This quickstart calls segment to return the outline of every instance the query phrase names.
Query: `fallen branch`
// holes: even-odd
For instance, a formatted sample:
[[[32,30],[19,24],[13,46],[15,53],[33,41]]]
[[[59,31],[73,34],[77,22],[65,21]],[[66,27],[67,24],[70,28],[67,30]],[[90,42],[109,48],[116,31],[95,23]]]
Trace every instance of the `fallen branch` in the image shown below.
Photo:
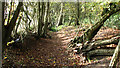
[[[87,56],[96,55],[104,55],[102,56],[107,55],[113,55],[114,51],[114,49],[96,49],[94,50],[93,50],[87,53]]]
[[[84,46],[83,46],[82,50],[83,48],[83,51],[88,51],[96,48],[100,46],[100,47],[103,46],[111,44],[117,44],[119,41],[120,36],[117,36],[110,39],[106,40],[99,40],[88,44]]]

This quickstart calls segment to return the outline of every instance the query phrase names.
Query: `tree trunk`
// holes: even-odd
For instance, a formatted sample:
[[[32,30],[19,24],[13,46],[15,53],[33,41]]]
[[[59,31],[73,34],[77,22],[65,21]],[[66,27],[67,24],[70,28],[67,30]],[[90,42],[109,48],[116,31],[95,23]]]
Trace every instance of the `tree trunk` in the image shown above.
[[[40,2],[38,2],[38,12],[39,10],[38,17],[38,37],[40,37],[40,35],[42,32],[42,23],[39,21],[41,21],[40,16],[41,16],[40,11]]]
[[[70,26],[72,22],[72,18],[69,14],[69,26]],[[69,11],[70,11],[70,10],[69,9]]]
[[[46,5],[45,18],[44,17],[45,21],[44,19],[45,22],[43,32],[43,36],[46,37],[47,33],[48,22],[49,10],[49,2],[47,2]]]
[[[45,5],[44,7],[45,3],[43,2],[42,3],[41,15],[41,22],[42,26],[40,27],[41,31],[40,37],[41,36],[43,35],[43,31],[44,21],[44,17],[45,9]]]
[[[119,42],[114,52],[113,56],[109,65],[109,68],[116,68],[117,63],[119,59],[120,55],[119,56],[120,50],[120,39]]]
[[[31,20],[28,15],[28,7],[26,6],[25,5],[26,9],[27,10],[23,9],[23,10],[27,18],[29,19],[29,23],[27,23],[28,21],[27,19],[26,22],[27,27],[26,25],[27,29],[27,32],[30,28],[30,26]]]
[[[5,2],[2,2],[2,46],[5,42],[4,38],[5,40],[5,32],[6,30],[4,24],[5,19],[4,18],[4,14]],[[4,49],[4,46],[3,47]]]
[[[101,27],[102,25],[103,27],[104,22],[113,14],[119,11],[120,11],[120,8],[115,8],[117,9],[112,10],[108,13],[103,16],[102,19],[101,18],[99,22],[98,22],[90,28],[87,30],[86,31],[82,36],[78,37],[77,37],[73,40],[71,40],[71,43],[82,43],[83,41],[83,43],[87,41],[90,41],[97,33]]]
[[[9,13],[8,18],[7,24],[9,24],[10,17],[12,10],[12,3],[11,1],[11,5]]]
[[[76,23],[75,25],[80,25],[79,22],[79,14],[80,16],[79,12],[80,14],[79,9],[79,0],[77,0],[77,12]]]
[[[16,10],[15,11],[9,25],[5,26],[4,23],[2,27],[3,29],[2,33],[4,34],[2,37],[2,38],[3,42],[2,40],[3,47],[6,47],[5,46],[5,45],[7,42],[10,36],[12,31],[16,24],[16,22],[20,12],[20,10],[23,4],[24,3],[20,2],[19,3]],[[3,48],[3,49],[4,49],[4,48]]]
[[[1,60],[0,64],[2,64],[2,56],[3,58],[2,49],[2,23],[3,25],[2,20],[2,2],[0,2],[0,23],[1,21],[0,26],[0,46],[1,44],[0,49],[0,53],[1,51],[0,56],[0,62]],[[0,65],[1,68],[2,68],[2,65]]]
[[[5,2],[2,2],[2,27],[4,24],[4,20],[5,22],[4,15],[4,14]]]
[[[41,10],[40,7],[40,2],[38,2],[38,12],[39,10],[38,17],[38,37],[41,37],[42,36],[44,32],[43,31],[44,21],[44,19],[45,15],[44,17],[45,9],[45,5],[44,4],[46,3],[42,2],[41,5]],[[40,13],[40,11],[41,11],[41,12]]]
[[[21,20],[22,17],[20,15],[19,20],[17,26],[16,24],[15,34],[16,36],[18,28],[20,24]]]
[[[58,20],[58,22],[56,26],[62,25],[63,15],[63,1],[61,4],[61,9],[60,14]]]

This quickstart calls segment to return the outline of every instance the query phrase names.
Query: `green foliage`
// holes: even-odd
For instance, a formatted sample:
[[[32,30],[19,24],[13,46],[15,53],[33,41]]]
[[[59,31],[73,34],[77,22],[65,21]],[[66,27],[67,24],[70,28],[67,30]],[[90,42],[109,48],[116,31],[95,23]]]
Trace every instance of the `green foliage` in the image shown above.
[[[57,30],[61,30],[64,26],[65,28],[65,25],[61,25],[57,27]]]
[[[61,25],[57,27],[55,26],[51,27],[50,30],[51,31],[55,32],[61,30],[64,26],[65,28],[65,25]]]
[[[49,30],[55,32],[57,31],[56,26],[52,26]]]
[[[116,29],[120,29],[120,14],[119,13],[115,13],[117,14],[113,15],[106,21],[104,26],[105,26]]]
[[[65,21],[64,26],[68,26],[69,24],[70,23],[66,22]]]
[[[75,22],[72,22],[71,25],[74,26],[75,24]]]

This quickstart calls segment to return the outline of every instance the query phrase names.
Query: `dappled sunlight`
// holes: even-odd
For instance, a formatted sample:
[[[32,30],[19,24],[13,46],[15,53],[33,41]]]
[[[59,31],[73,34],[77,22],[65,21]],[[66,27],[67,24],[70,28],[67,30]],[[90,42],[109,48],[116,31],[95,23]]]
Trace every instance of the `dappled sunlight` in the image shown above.
[[[1,3],[2,21],[2,47],[3,45],[2,52],[2,64],[5,68],[8,67],[18,68],[23,66],[30,68],[31,68],[31,66],[35,67],[48,66],[64,66],[68,68],[70,68],[67,66],[73,66],[73,68],[77,66],[88,68],[92,68],[96,66],[103,66],[107,67],[112,64],[118,62],[119,56],[119,52],[118,47],[120,47],[120,20],[120,12],[119,14],[120,8],[120,3],[118,2],[95,2],[79,2],[79,0],[75,2],[11,2],[6,2],[9,0],[4,0],[6,1]],[[111,61],[113,60],[114,57],[116,61]],[[46,0],[41,0],[44,1]]]
[[[97,34],[93,39],[96,40],[101,40],[99,39],[103,40],[101,39],[106,39],[114,37],[120,34],[120,30],[116,30],[109,28],[108,29],[100,30]]]
[[[65,65],[69,66],[74,65],[83,65],[87,66],[91,65],[104,66],[108,66],[108,65],[110,61],[111,57],[107,56],[108,57],[99,56],[95,58],[93,58],[92,57],[91,62],[86,61],[85,63],[84,59],[85,61],[85,57],[81,55],[73,53],[68,53],[67,51],[68,47],[67,44],[76,36],[76,32],[74,30],[72,33],[68,33],[71,31],[76,29],[77,28],[73,29],[69,29],[69,32],[66,26],[66,28],[65,29],[61,29],[61,30],[57,32],[53,32],[49,34],[53,37],[51,39],[47,38],[40,38],[39,40],[35,40],[35,38],[33,37],[28,37],[23,41],[27,41],[23,43],[23,46],[29,45],[30,46],[24,53],[20,51],[20,53],[19,51],[18,53],[16,48],[15,51],[10,53],[14,56],[15,56],[14,61],[14,62],[19,63],[25,62],[24,63],[25,65],[30,66],[30,65],[37,66],[41,66],[48,65],[46,66],[56,65],[60,65],[64,66]],[[94,39],[101,39],[98,37],[108,38],[111,36],[107,37],[107,36],[108,35],[113,35],[114,37],[114,32],[112,31],[115,31],[115,36],[118,32],[119,34],[119,31],[110,29],[106,29],[104,30],[100,30],[98,34],[96,35]],[[112,44],[110,45],[106,45],[106,47],[116,47],[116,45]],[[77,34],[79,35],[83,34],[82,33],[82,31]],[[17,53],[18,55],[17,54],[16,56],[14,52],[17,52]],[[106,36],[105,34],[107,34]]]

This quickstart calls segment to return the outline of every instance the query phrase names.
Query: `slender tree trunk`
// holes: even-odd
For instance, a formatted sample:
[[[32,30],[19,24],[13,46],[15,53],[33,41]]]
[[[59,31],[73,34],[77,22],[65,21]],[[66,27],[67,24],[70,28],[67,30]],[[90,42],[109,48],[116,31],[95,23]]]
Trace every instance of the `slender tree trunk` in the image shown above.
[[[4,10],[5,6],[5,2],[2,2],[2,25],[4,25],[4,20],[5,22],[4,16],[4,12],[5,8]]]
[[[11,5],[9,13],[8,18],[7,24],[9,24],[10,17],[12,10],[12,3],[11,1]]]
[[[63,18],[62,23],[65,23],[65,14],[63,14]]]
[[[109,65],[109,68],[116,68],[116,66],[120,56],[119,57],[120,49],[120,39],[119,42],[114,52],[113,56]]]
[[[72,17],[73,16],[69,15],[69,27],[71,25],[72,21]],[[70,7],[69,9],[69,14],[71,14]]]
[[[71,16],[69,14],[69,27],[71,24]]]
[[[15,36],[17,33],[17,31],[21,21],[22,17],[20,15],[18,23],[15,30]]]
[[[40,2],[38,2],[38,12],[39,10],[38,17],[38,37],[40,37],[40,35],[42,32],[42,23],[40,21],[40,15],[41,17],[40,10]]]
[[[27,18],[26,23],[26,30],[28,31],[30,28],[31,19],[29,18],[28,13],[28,7],[26,5],[26,10],[23,9],[24,12]],[[29,20],[29,24],[28,22]]]
[[[43,30],[44,22],[44,18],[45,8],[44,4],[46,3],[42,2],[42,6],[41,13],[41,27],[40,28],[41,32],[40,36],[44,35],[43,34]]]
[[[79,14],[80,16],[79,12],[80,14],[79,9],[79,0],[77,0],[77,12],[76,23],[75,25],[80,25],[79,22]]]
[[[62,25],[63,15],[63,2],[61,2],[61,8],[60,13],[56,27],[57,26]]]

